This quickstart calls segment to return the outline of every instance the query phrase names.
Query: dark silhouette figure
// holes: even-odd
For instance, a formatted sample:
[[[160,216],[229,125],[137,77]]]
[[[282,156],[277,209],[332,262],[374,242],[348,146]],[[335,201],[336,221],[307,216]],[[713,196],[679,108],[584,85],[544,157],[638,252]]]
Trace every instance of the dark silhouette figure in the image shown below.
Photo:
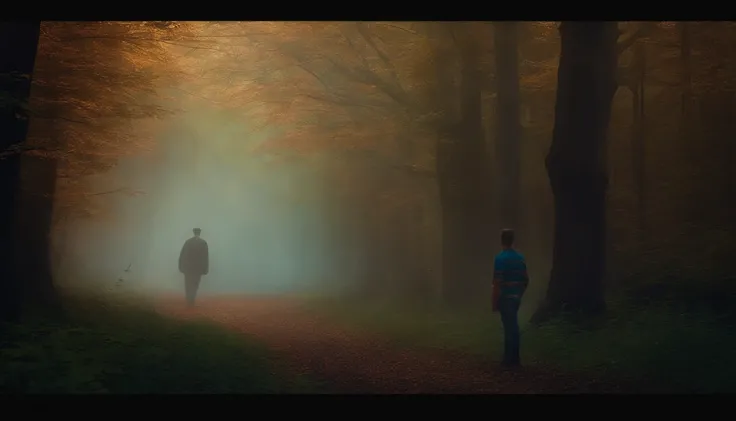
[[[185,287],[187,304],[193,307],[202,275],[208,275],[209,266],[208,243],[200,237],[201,229],[195,227],[193,230],[194,236],[186,241],[181,250],[179,260],[179,271],[185,275]]]
[[[508,366],[520,366],[520,333],[518,321],[518,312],[522,297],[528,285],[529,280],[525,260],[523,256],[512,248],[514,241],[514,230],[504,229],[501,233],[501,242],[503,249],[495,258],[494,265],[493,296],[493,310],[500,312],[504,333],[504,350],[503,365]]]

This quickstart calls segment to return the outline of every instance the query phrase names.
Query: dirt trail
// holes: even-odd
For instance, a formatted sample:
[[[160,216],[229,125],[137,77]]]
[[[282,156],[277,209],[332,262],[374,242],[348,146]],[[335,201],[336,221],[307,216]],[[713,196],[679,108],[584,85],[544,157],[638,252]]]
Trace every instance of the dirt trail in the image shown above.
[[[599,382],[577,378],[531,367],[516,371],[500,370],[496,362],[482,361],[460,353],[442,352],[434,350],[401,348],[377,337],[349,330],[304,308],[297,299],[288,297],[238,296],[202,297],[195,309],[185,309],[181,297],[166,297],[159,302],[159,310],[165,314],[182,318],[205,318],[254,337],[272,349],[278,366],[292,373],[306,374],[323,383],[327,392],[336,393],[560,393],[611,392],[617,389]]]

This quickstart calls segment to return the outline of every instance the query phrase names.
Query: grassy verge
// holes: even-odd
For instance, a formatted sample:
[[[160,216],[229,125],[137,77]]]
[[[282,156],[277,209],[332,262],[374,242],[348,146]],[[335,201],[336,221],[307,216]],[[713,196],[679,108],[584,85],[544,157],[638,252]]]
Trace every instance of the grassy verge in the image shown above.
[[[58,321],[30,321],[21,325],[7,325],[0,327],[0,392],[5,393],[297,393],[312,390],[310,383],[302,378],[285,378],[274,373],[267,350],[239,334],[232,333],[211,324],[170,320],[159,315],[149,308],[87,296],[65,299],[66,317]]]
[[[651,305],[644,311],[613,306],[606,319],[586,328],[557,320],[537,328],[522,322],[522,357],[526,364],[541,365],[617,381],[635,381],[641,391],[680,392],[691,393],[736,392],[736,365],[732,363],[732,353],[736,346],[736,333],[705,311],[685,313],[665,306],[657,307]],[[380,304],[332,299],[321,299],[312,301],[314,308],[358,329],[385,335],[404,346],[452,349],[500,360],[502,347],[502,329],[498,315],[485,311],[449,312],[439,307],[431,308],[407,307],[388,301]],[[531,308],[523,308],[519,320],[528,321]]]

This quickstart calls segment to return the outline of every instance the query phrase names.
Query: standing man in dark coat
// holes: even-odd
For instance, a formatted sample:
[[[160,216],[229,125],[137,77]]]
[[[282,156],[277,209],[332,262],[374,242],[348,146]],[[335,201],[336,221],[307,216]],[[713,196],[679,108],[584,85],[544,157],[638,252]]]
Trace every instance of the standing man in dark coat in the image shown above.
[[[181,250],[179,260],[179,271],[185,275],[185,287],[187,303],[189,306],[193,306],[201,279],[202,275],[207,275],[209,268],[208,243],[200,237],[201,232],[201,228],[193,228],[194,236],[186,241]]]

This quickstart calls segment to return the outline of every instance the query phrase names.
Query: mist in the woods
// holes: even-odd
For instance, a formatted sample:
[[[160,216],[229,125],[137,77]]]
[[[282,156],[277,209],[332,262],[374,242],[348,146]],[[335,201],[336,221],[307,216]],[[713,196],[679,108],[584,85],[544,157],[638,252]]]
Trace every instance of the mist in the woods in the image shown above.
[[[255,132],[238,116],[199,106],[162,122],[164,128],[155,136],[156,152],[150,156],[124,158],[106,174],[96,177],[92,185],[98,191],[111,196],[107,199],[109,216],[98,219],[80,219],[65,226],[67,247],[60,257],[59,273],[71,280],[80,276],[87,282],[114,285],[122,278],[125,287],[138,290],[181,291],[181,276],[177,269],[177,260],[184,241],[192,236],[192,229],[198,227],[209,244],[212,268],[202,289],[206,293],[240,292],[251,293],[299,292],[310,286],[319,286],[325,265],[333,264],[319,254],[329,246],[329,222],[318,197],[321,180],[299,165],[274,165],[266,158],[251,156],[244,152],[264,141],[268,134]],[[132,195],[117,190],[122,186],[135,191]]]
[[[143,43],[132,48],[125,41],[126,24],[87,25],[47,24],[40,40],[40,52],[67,37],[110,31],[122,38],[116,47],[134,69],[142,49],[152,48],[142,55],[150,67],[134,102],[88,94],[91,101],[108,108],[139,109],[140,115],[123,125],[108,127],[96,120],[89,136],[103,136],[112,128],[120,138],[108,143],[96,138],[95,153],[107,160],[103,169],[62,176],[58,181],[51,267],[58,281],[104,286],[111,283],[141,290],[177,290],[182,285],[176,262],[181,245],[197,226],[211,246],[212,271],[202,288],[203,292],[246,292],[351,291],[381,296],[415,294],[422,298],[472,294],[485,270],[481,266],[494,252],[493,232],[513,221],[500,222],[506,200],[493,204],[489,195],[519,181],[517,163],[509,165],[513,173],[494,173],[486,158],[470,177],[484,177],[479,189],[462,193],[479,197],[479,206],[446,210],[457,223],[477,226],[480,220],[463,214],[473,210],[486,213],[474,239],[442,252],[442,197],[447,195],[436,173],[436,120],[461,118],[456,82],[443,82],[452,90],[442,93],[431,75],[410,75],[432,64],[422,62],[438,54],[451,58],[441,71],[455,73],[469,59],[491,72],[493,66],[476,51],[472,57],[457,56],[447,43],[450,30],[465,34],[472,27],[428,26],[406,38],[401,27],[344,23],[327,24],[177,23],[163,30],[141,27],[168,44]],[[535,256],[534,275],[543,276],[549,265],[549,218],[534,210],[544,202],[539,197],[526,198],[524,215],[532,222],[521,229],[520,247]],[[468,139],[492,156],[495,130],[490,114],[469,125],[484,125]],[[337,59],[382,78],[401,89],[407,98],[394,98],[364,75],[340,66],[324,67]],[[467,279],[449,293],[441,278],[462,273]],[[476,92],[477,107],[487,110],[495,99]],[[436,50],[410,57],[405,52],[436,43]],[[79,52],[104,46],[92,40],[75,46]],[[462,259],[443,269],[443,253]],[[266,44],[283,45],[284,53],[273,55]],[[30,137],[40,137],[41,123],[31,124]],[[77,150],[67,146],[71,152],[63,158],[72,166]],[[297,40],[305,30],[314,32],[313,40]],[[118,86],[128,99],[135,86]],[[339,40],[334,51],[321,49],[324,44]],[[37,67],[52,69],[53,64],[40,58]],[[263,29],[270,33],[265,42],[255,39]],[[463,176],[450,167],[447,179]],[[302,51],[291,50],[299,42],[305,43]],[[395,47],[384,35],[398,37]],[[80,67],[96,65],[82,58]],[[470,245],[479,240],[487,245],[479,248]],[[88,82],[77,79],[70,82],[81,86]],[[83,105],[77,113],[90,113]],[[75,125],[60,119],[56,124]],[[519,213],[513,204],[510,213]]]
[[[553,242],[555,213],[548,162],[556,106],[555,93],[569,87],[557,85],[560,39],[555,23],[268,23],[105,23],[43,23],[31,101],[45,116],[31,121],[28,141],[60,146],[52,238],[52,268],[56,278],[104,284],[120,279],[138,288],[174,290],[181,284],[175,265],[180,247],[196,226],[211,245],[212,271],[203,284],[203,292],[280,292],[328,289],[380,296],[408,296],[461,302],[482,292],[490,275],[488,263],[498,249],[497,231],[508,226],[518,230],[517,247],[529,256],[532,279],[531,308],[544,296],[552,262]],[[715,217],[691,217],[686,198],[699,193],[703,200],[717,200],[718,188],[693,191],[683,169],[693,165],[689,135],[698,129],[708,139],[725,125],[726,113],[703,113],[722,99],[712,92],[719,82],[728,85],[727,73],[708,74],[703,66],[721,45],[709,41],[719,29],[692,23],[690,47],[704,58],[694,63],[676,43],[684,36],[681,27],[670,23],[620,24],[618,86],[612,101],[608,139],[590,140],[606,151],[609,176],[606,275],[592,265],[588,276],[610,284],[648,268],[629,255],[644,252],[657,262],[678,259],[686,245],[674,233],[691,227],[703,235],[713,232],[686,221],[718,221],[718,206],[711,206]],[[91,69],[106,76],[105,80],[84,75]],[[726,149],[717,164],[729,169]],[[560,230],[560,241],[574,230],[570,227]],[[60,63],[56,57],[64,52],[71,58]]]
[[[708,72],[711,60],[726,70],[732,63],[715,37],[732,29],[728,24],[621,23],[608,53],[595,49],[602,71],[592,83],[619,82],[607,100],[585,99],[587,115],[568,115],[567,90],[580,89],[567,83],[565,45],[553,22],[491,23],[106,22],[42,24],[30,100],[31,111],[22,201],[54,197],[49,254],[55,282],[123,283],[145,289],[177,289],[181,282],[175,262],[182,244],[197,226],[211,246],[212,270],[203,284],[203,292],[280,292],[328,289],[374,296],[409,297],[459,303],[482,297],[488,285],[490,259],[498,250],[498,230],[510,226],[518,232],[517,247],[529,257],[532,280],[531,307],[549,290],[546,300],[579,308],[603,306],[603,290],[651,268],[638,254],[663,264],[680,260],[690,235],[703,236],[705,244],[724,244],[721,206],[716,205],[733,183],[729,170],[733,149],[718,136],[729,127],[728,94],[715,91],[730,84],[728,71]],[[726,178],[705,190],[694,187],[705,174],[692,169],[709,154],[720,157],[706,167],[725,170]],[[605,173],[609,184],[573,184],[561,175],[572,169],[590,181]],[[596,122],[607,130],[581,127],[567,134],[565,120]],[[551,272],[553,251],[577,250],[555,256],[580,262],[577,269],[560,260]],[[692,202],[711,203],[698,214],[688,208]],[[604,209],[582,212],[604,196]],[[721,253],[714,249],[707,259],[716,262]],[[44,175],[32,168],[46,162]],[[558,187],[577,191],[568,198]],[[569,160],[575,154],[586,154],[585,160]],[[697,137],[707,146],[692,146]]]
[[[734,390],[736,374],[714,366],[730,359],[736,293],[732,260],[735,248],[736,26],[733,22],[364,22],[56,22],[0,24],[0,182],[0,321],[20,322],[31,313],[59,319],[79,291],[144,303],[164,317],[206,317],[285,349],[299,350],[298,361],[350,361],[349,376],[414,385],[413,375],[452,366],[456,360],[425,367],[410,366],[447,357],[409,358],[376,353],[357,336],[330,334],[331,321],[432,349],[451,348],[486,356],[502,351],[499,342],[524,337],[514,360],[585,370],[619,385],[635,377],[657,379],[660,390]],[[182,274],[178,255],[197,227],[209,248],[209,271],[203,270],[196,305],[189,291],[200,279]],[[313,342],[387,358],[381,362],[309,348],[307,333]],[[721,377],[671,377],[691,360],[715,364],[698,372]],[[448,371],[424,391],[459,391],[440,380],[462,378],[464,386],[483,383]],[[555,391],[563,377],[541,374],[539,384]],[[517,387],[516,376],[501,388],[494,377],[483,391]],[[513,228],[514,243],[502,248],[500,232]],[[160,390],[179,387],[164,373]],[[141,390],[134,374],[131,385],[108,390]],[[500,294],[510,299],[501,307],[494,306]],[[579,389],[595,389],[586,379]],[[376,365],[358,373],[368,360]]]

